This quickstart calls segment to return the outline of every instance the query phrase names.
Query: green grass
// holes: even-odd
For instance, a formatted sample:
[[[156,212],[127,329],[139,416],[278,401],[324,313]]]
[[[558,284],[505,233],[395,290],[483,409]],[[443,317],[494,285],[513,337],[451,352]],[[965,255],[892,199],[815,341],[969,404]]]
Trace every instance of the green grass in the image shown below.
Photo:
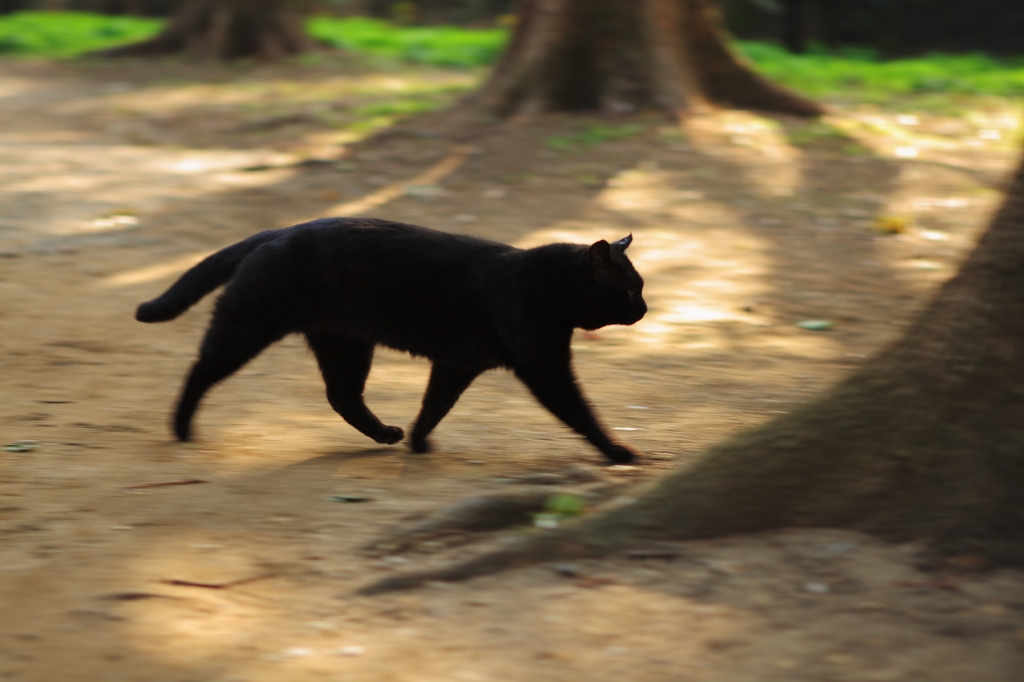
[[[121,16],[112,16],[81,12],[19,12],[0,17],[0,54],[8,54],[64,58],[76,56],[91,51],[145,39],[158,32],[164,23],[160,20]]]
[[[494,63],[507,41],[507,33],[504,29],[472,30],[449,26],[435,27],[400,27],[384,21],[365,18],[336,19],[325,17],[315,17],[308,22],[307,29],[314,38],[323,43],[354,52],[378,55],[404,61],[445,67],[468,68]]]
[[[805,55],[793,55],[770,43],[740,41],[735,44],[767,77],[814,97],[843,94],[868,100],[905,95],[929,96],[950,94],[1016,96],[1024,95],[1024,58],[1002,61],[980,54],[956,55],[935,54],[918,58],[881,61],[869,49],[847,48],[831,54],[821,49]],[[509,36],[504,29],[477,30],[454,27],[405,27],[367,18],[346,18],[315,17],[308,22],[307,29],[316,40],[342,49],[407,62],[454,68],[480,67],[495,62]],[[20,12],[0,17],[0,53],[66,58],[94,50],[150,37],[162,27],[162,21],[76,12]]]
[[[545,144],[550,148],[557,151],[571,151],[595,146],[605,142],[629,137],[639,134],[642,130],[641,126],[629,124],[618,126],[611,126],[600,124],[591,124],[582,130],[570,135],[558,136],[552,136],[545,139]]]
[[[812,96],[825,96],[841,92],[871,97],[949,93],[975,95],[1024,96],[1024,60],[1000,61],[982,54],[951,55],[933,54],[917,58],[880,61],[868,50],[847,49],[837,54],[819,52],[795,56],[772,44],[760,42],[739,42],[735,45],[767,76],[782,84]]]

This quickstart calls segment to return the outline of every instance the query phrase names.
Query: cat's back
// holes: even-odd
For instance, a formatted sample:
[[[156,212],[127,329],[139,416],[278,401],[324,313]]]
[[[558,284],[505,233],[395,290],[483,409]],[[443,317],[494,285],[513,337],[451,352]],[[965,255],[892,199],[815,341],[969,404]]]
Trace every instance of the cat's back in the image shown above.
[[[314,221],[283,230],[268,255],[296,286],[293,311],[312,325],[342,326],[349,334],[433,358],[449,353],[466,353],[492,344],[488,312],[502,296],[502,282],[513,278],[523,251],[512,246],[463,235],[455,235],[413,225],[377,219],[337,218]]]
[[[373,267],[409,267],[464,263],[517,251],[514,247],[475,237],[447,233],[420,226],[370,218],[327,218],[295,226],[281,231],[289,246],[317,254],[320,259],[344,259],[348,258],[375,259]]]

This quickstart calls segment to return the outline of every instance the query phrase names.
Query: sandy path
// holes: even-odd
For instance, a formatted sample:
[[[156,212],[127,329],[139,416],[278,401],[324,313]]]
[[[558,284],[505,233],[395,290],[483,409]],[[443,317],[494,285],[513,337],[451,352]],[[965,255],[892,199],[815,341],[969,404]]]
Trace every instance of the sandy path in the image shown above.
[[[645,680],[1015,680],[1024,666],[1024,581],[1012,571],[953,583],[913,570],[914,547],[889,547],[854,534],[819,531],[687,545],[674,563],[616,559],[579,565],[582,579],[566,579],[543,567],[471,583],[376,599],[353,599],[351,590],[384,572],[460,556],[472,548],[370,559],[354,549],[390,525],[470,494],[508,488],[510,476],[602,465],[599,456],[558,424],[508,375],[494,374],[479,379],[436,433],[437,450],[425,457],[371,444],[329,411],[313,361],[297,339],[283,341],[211,394],[197,420],[198,444],[184,447],[169,440],[165,420],[208,315],[208,301],[170,325],[144,326],[131,319],[135,305],[164,289],[191,259],[259,230],[278,227],[417,175],[448,154],[450,143],[430,136],[393,138],[355,156],[356,171],[317,167],[239,170],[299,158],[306,152],[277,144],[211,145],[201,116],[177,124],[175,146],[142,139],[171,120],[124,107],[177,92],[155,73],[3,63],[0,85],[0,442],[37,441],[31,452],[0,454],[0,679],[25,680]],[[651,314],[633,330],[609,330],[574,345],[582,381],[607,424],[650,456],[643,467],[603,475],[636,479],[651,477],[742,426],[756,424],[815,394],[898,333],[929,291],[951,274],[999,197],[977,181],[1012,164],[1013,149],[998,145],[944,147],[923,126],[912,131],[923,151],[977,173],[892,156],[894,142],[866,124],[848,133],[874,154],[847,156],[830,147],[794,148],[785,137],[796,124],[725,113],[694,121],[681,141],[657,119],[641,119],[643,135],[589,149],[555,152],[543,139],[574,134],[573,121],[553,119],[482,135],[465,163],[435,191],[385,202],[373,214],[522,244],[635,235],[631,254],[647,281]],[[384,351],[371,374],[367,401],[387,422],[408,424],[417,409],[428,366]],[[911,215],[914,227],[898,237],[879,237],[867,229],[874,215]],[[220,583],[252,577],[264,579],[222,590],[161,584],[167,579]],[[829,333],[807,332],[793,323],[822,317],[838,323]],[[189,479],[203,484],[126,491],[126,485]],[[326,499],[339,492],[372,497],[365,504],[340,504]]]

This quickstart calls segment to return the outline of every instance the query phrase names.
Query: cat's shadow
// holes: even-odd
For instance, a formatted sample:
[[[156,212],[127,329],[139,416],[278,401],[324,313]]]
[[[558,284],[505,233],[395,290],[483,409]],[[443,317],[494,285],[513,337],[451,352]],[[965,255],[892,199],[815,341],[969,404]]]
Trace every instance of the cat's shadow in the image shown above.
[[[404,446],[395,445],[353,450],[340,450],[329,452],[281,467],[278,471],[284,471],[295,470],[325,465],[339,465],[348,461],[368,459],[368,458],[401,457],[414,455]]]

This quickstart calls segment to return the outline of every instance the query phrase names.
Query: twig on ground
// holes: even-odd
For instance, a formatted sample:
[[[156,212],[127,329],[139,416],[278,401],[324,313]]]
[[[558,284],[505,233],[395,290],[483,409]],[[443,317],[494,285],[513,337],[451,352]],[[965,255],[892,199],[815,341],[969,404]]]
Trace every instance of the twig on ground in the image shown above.
[[[174,579],[162,579],[158,582],[169,585],[213,589],[226,589],[279,576],[281,574],[275,573],[271,573],[222,583],[208,583]]]
[[[170,486],[190,485],[206,483],[208,481],[201,479],[186,479],[182,480],[155,482],[139,484],[128,486],[124,486],[121,488],[127,490],[138,489],[143,489]]]

